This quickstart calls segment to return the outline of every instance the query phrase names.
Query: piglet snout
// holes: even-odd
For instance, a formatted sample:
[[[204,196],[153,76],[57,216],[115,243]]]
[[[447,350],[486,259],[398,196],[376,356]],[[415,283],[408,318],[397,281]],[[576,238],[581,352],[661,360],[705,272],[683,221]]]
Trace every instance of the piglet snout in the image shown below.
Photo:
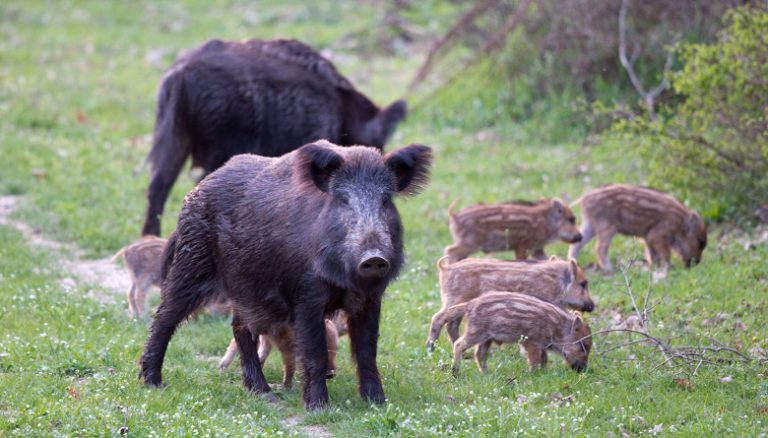
[[[381,253],[376,252],[372,252],[366,254],[358,266],[358,272],[361,277],[368,278],[381,278],[387,275],[390,269],[390,262],[384,258]]]

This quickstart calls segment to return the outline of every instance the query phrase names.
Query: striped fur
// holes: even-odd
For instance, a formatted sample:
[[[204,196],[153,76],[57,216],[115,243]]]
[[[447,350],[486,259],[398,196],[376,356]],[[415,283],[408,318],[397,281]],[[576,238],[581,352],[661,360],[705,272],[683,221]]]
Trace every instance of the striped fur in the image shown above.
[[[569,257],[577,259],[581,250],[595,235],[598,239],[596,249],[599,264],[602,269],[612,272],[612,266],[608,257],[608,251],[612,239],[615,234],[639,237],[643,239],[648,266],[657,265],[663,275],[667,271],[672,249],[680,255],[686,266],[700,262],[702,254],[707,242],[707,233],[705,225],[699,214],[689,209],[672,196],[649,188],[624,184],[614,184],[591,191],[575,202],[582,205],[583,216],[581,233],[583,237],[582,241],[572,245],[569,251]]]
[[[587,278],[574,260],[566,261],[554,258],[544,261],[508,261],[489,259],[466,259],[450,264],[447,257],[443,257],[437,263],[441,292],[442,310],[461,303],[467,302],[490,291],[503,291],[524,293],[555,304],[562,307],[569,307],[577,310],[590,311],[594,310],[594,303],[591,297]],[[448,335],[452,344],[458,338],[460,319],[448,324]]]
[[[592,343],[590,328],[578,315],[568,312],[553,304],[525,294],[493,291],[465,303],[450,307],[436,314],[433,320],[427,345],[429,349],[434,345],[442,325],[452,322],[465,315],[467,320],[465,332],[453,345],[453,360],[452,369],[455,375],[458,371],[461,356],[464,351],[474,346],[476,363],[482,372],[487,372],[487,352],[493,342],[506,343],[521,343],[527,354],[529,367],[532,371],[547,364],[547,352],[551,351],[561,356],[570,367],[578,371],[585,370]]]
[[[482,204],[468,207],[455,214],[449,206],[449,227],[454,240],[453,244],[445,249],[445,254],[454,262],[462,259],[477,251],[488,253],[501,251],[514,250],[518,259],[525,259],[530,252],[536,259],[545,259],[544,246],[557,241],[576,242],[581,239],[574,215],[570,208],[561,201],[554,199],[543,199],[535,203],[524,201],[488,205]]]

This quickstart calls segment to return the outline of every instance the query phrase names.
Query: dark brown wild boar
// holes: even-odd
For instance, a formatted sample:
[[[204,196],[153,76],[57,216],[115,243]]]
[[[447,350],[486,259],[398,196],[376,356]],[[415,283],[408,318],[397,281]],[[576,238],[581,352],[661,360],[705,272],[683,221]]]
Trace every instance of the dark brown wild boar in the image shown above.
[[[542,199],[535,203],[523,201],[487,205],[483,204],[467,207],[456,213],[452,212],[453,203],[449,209],[449,228],[454,240],[453,244],[445,249],[445,254],[453,262],[463,259],[478,250],[487,253],[514,250],[518,259],[526,259],[530,252],[536,259],[547,259],[543,247],[559,240],[570,243],[577,242],[582,238],[576,224],[575,216],[570,208],[558,199]]]
[[[268,334],[263,334],[259,336],[258,356],[262,367],[263,367],[273,347],[277,347],[281,354],[283,361],[283,387],[288,388],[292,387],[293,378],[295,370],[295,362],[296,346],[293,331],[289,323],[276,328],[272,328]],[[327,380],[336,376],[336,358],[339,340],[339,334],[336,326],[331,319],[325,319],[326,342],[328,350],[328,367],[326,375]],[[237,343],[233,337],[225,354],[219,362],[219,368],[223,370],[229,367],[238,352]]]
[[[381,302],[386,286],[396,277],[403,263],[402,223],[392,198],[396,195],[415,195],[428,180],[432,156],[430,147],[415,144],[382,156],[378,149],[366,147],[340,147],[321,140],[278,158],[241,154],[204,179],[186,196],[176,231],[171,236],[164,255],[162,298],[141,361],[141,376],[146,385],[159,386],[162,382],[161,370],[167,346],[178,324],[203,302],[219,290],[233,304],[233,333],[240,353],[245,387],[259,394],[270,393],[257,353],[257,336],[283,324],[291,324],[303,370],[302,399],[309,410],[329,403],[325,379],[328,369],[328,352],[323,319],[341,308],[346,313],[352,355],[356,362],[361,397],[382,404],[385,398],[376,362]]]
[[[454,375],[458,373],[462,352],[476,345],[475,356],[476,362],[482,373],[487,373],[486,357],[492,342],[505,343],[521,343],[526,352],[530,371],[547,365],[547,352],[551,351],[561,356],[570,368],[580,372],[586,369],[589,354],[592,344],[590,327],[577,315],[566,311],[560,307],[527,294],[502,292],[490,292],[468,302],[453,306],[438,313],[433,320],[427,344],[428,348],[434,344],[443,325],[465,316],[467,320],[464,333],[453,345],[452,371]]]
[[[332,63],[310,47],[296,40],[263,40],[229,41],[212,40],[180,58],[169,68],[162,80],[158,94],[153,146],[147,160],[152,166],[151,181],[147,191],[148,206],[142,234],[160,235],[160,220],[168,194],[187,158],[191,156],[193,166],[201,168],[206,175],[223,165],[231,156],[243,153],[253,153],[265,156],[280,156],[310,142],[325,139],[340,145],[364,145],[382,148],[406,113],[406,101],[398,101],[382,110],[354,88],[352,84],[336,70]]]
[[[600,267],[608,272],[612,271],[612,266],[608,257],[608,250],[615,233],[643,238],[647,263],[650,269],[654,263],[661,268],[660,276],[664,276],[668,270],[671,249],[677,251],[688,268],[692,263],[699,263],[707,241],[707,232],[704,222],[698,213],[691,210],[670,195],[647,188],[624,184],[613,184],[593,190],[574,202],[574,205],[581,203],[583,212],[582,229],[583,240],[571,246],[569,252],[569,257],[578,258],[581,249],[596,235],[598,240],[596,250]]]
[[[447,257],[442,257],[437,263],[441,291],[442,311],[454,305],[466,302],[491,291],[504,291],[530,294],[560,306],[586,311],[593,311],[595,306],[590,294],[587,278],[574,260],[566,261],[554,258],[544,261],[510,261],[487,259],[465,259],[449,265]],[[448,323],[447,330],[451,344],[459,337],[459,326],[461,317]]]

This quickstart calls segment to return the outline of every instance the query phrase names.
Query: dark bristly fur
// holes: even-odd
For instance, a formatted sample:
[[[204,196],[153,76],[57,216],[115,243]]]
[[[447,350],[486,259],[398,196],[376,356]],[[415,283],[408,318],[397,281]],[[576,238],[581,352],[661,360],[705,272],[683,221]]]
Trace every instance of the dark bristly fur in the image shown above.
[[[152,164],[152,178],[147,192],[148,207],[142,235],[160,235],[160,220],[168,194],[187,157],[192,156],[192,166],[203,168],[204,176],[220,167],[232,156],[242,153],[254,153],[265,156],[279,156],[310,142],[324,138],[340,145],[363,145],[382,148],[406,113],[406,102],[401,100],[381,109],[354,88],[350,82],[336,70],[333,64],[307,45],[295,40],[250,40],[241,42],[212,40],[178,59],[165,74],[159,89],[153,147],[147,159]]]
[[[323,320],[339,308],[346,312],[352,354],[357,363],[360,395],[366,400],[382,403],[385,399],[376,361],[381,299],[387,284],[397,276],[403,262],[401,221],[391,198],[395,194],[416,194],[412,184],[423,184],[427,180],[432,157],[430,148],[416,144],[382,156],[377,149],[362,147],[342,148],[323,141],[305,146],[278,159],[245,154],[232,158],[225,166],[208,176],[186,197],[166,260],[162,299],[141,360],[141,376],[147,385],[160,385],[162,364],[167,345],[178,323],[218,289],[233,304],[233,334],[240,352],[245,386],[257,393],[269,392],[257,355],[256,336],[282,324],[291,324],[303,370],[302,395],[306,407],[311,410],[329,403],[326,382],[328,354]]]

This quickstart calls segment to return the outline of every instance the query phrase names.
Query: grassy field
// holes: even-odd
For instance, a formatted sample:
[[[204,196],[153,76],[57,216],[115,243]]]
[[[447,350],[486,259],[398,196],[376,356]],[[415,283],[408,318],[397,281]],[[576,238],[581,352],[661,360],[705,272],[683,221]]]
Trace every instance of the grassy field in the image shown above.
[[[432,183],[422,196],[398,202],[405,223],[408,264],[400,279],[388,289],[383,310],[379,362],[388,399],[386,406],[369,406],[359,399],[347,340],[342,340],[338,377],[329,383],[331,407],[319,412],[304,414],[298,390],[275,390],[281,402],[269,405],[243,389],[237,367],[222,373],[215,367],[231,336],[227,319],[204,317],[182,327],[171,342],[164,370],[167,389],[147,390],[139,383],[136,364],[147,336],[147,321],[129,322],[126,301],[117,296],[117,304],[101,303],[85,295],[104,286],[82,283],[72,292],[61,285],[65,273],[61,261],[72,257],[67,250],[33,247],[13,227],[0,227],[0,436],[94,436],[119,434],[123,427],[133,436],[318,435],[326,431],[339,436],[511,436],[590,436],[656,434],[757,436],[768,432],[768,387],[766,301],[768,274],[766,245],[745,246],[746,237],[726,228],[714,228],[701,266],[686,271],[677,263],[667,279],[650,288],[651,333],[676,346],[722,344],[764,359],[668,367],[654,348],[643,343],[612,349],[631,338],[621,332],[597,336],[587,373],[576,375],[555,358],[547,370],[530,374],[515,345],[494,349],[486,376],[467,360],[458,379],[449,376],[450,348],[444,336],[431,356],[424,349],[428,324],[440,301],[434,264],[450,240],[445,209],[456,198],[461,205],[554,195],[573,200],[588,189],[613,181],[644,183],[630,154],[619,145],[588,146],[579,141],[553,145],[535,119],[522,126],[501,121],[490,127],[471,123],[490,110],[485,101],[466,98],[469,87],[458,86],[411,115],[389,144],[390,148],[416,142],[432,145],[437,153]],[[73,242],[91,258],[106,257],[137,237],[143,218],[148,173],[142,163],[150,147],[156,88],[163,71],[181,51],[211,38],[296,37],[326,51],[357,87],[382,105],[405,94],[406,86],[424,54],[425,43],[399,47],[386,54],[372,46],[382,10],[372,2],[257,2],[248,2],[191,0],[166,2],[5,1],[0,6],[0,195],[23,195],[17,217],[58,241]],[[615,317],[632,315],[633,307],[622,275],[609,277],[590,271],[591,291],[599,308],[586,318],[594,331],[611,328]],[[413,19],[426,34],[440,31],[456,13],[451,3],[414,2]],[[164,233],[172,229],[182,197],[193,185],[192,179],[182,174],[167,205]],[[642,257],[640,242],[618,237],[611,253],[625,262]],[[636,297],[646,296],[649,272],[634,267],[628,273]],[[282,373],[276,354],[265,367],[269,382],[279,382]],[[564,257],[567,248],[559,244],[549,250]],[[581,262],[588,266],[595,258],[585,252]]]

